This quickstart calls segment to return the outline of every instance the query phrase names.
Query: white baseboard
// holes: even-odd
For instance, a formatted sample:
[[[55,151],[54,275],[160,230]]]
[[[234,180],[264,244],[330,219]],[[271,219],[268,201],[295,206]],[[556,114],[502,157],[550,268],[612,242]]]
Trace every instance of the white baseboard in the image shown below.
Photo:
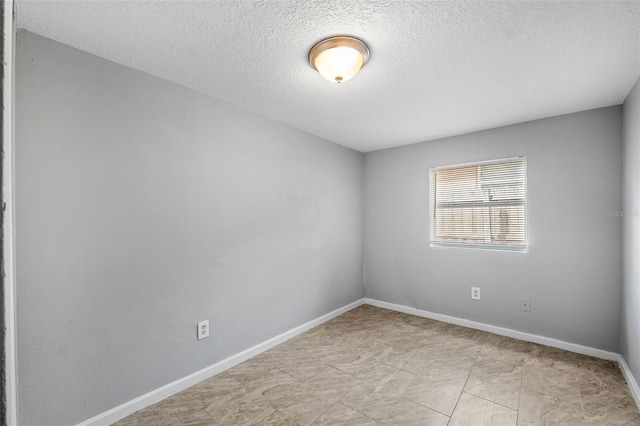
[[[640,408],[640,387],[628,366],[623,356],[619,354],[618,364],[634,398],[636,405]]]
[[[555,339],[482,323],[465,319],[418,309],[369,298],[363,298],[290,330],[183,378],[175,381],[80,423],[78,426],[98,426],[109,425],[128,416],[139,410],[158,402],[251,358],[306,331],[359,306],[365,304],[449,323],[493,333],[517,339],[545,345],[612,361],[617,361],[628,384],[636,402],[640,408],[640,387],[631,373],[623,357],[619,354]]]
[[[77,426],[98,426],[109,425],[130,415],[137,411],[160,401],[230,368],[308,330],[332,319],[346,312],[364,304],[365,299],[361,299],[347,305],[290,330],[212,365],[185,377],[154,390],[114,408],[82,422]]]
[[[619,361],[619,354],[594,348],[542,336],[518,331],[451,316],[431,312],[396,304],[380,301],[375,299],[365,298],[365,303],[375,306],[395,311],[427,318],[493,333],[504,336],[535,343],[541,344],[566,350],[603,359],[614,361]]]

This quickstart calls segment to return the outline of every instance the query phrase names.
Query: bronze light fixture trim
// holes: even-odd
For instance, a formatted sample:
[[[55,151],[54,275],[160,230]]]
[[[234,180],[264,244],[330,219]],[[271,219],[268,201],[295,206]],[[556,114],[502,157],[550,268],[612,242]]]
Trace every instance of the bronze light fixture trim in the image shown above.
[[[320,41],[313,46],[309,52],[308,57],[310,65],[329,81],[340,83],[351,79],[368,61],[370,54],[369,48],[365,42],[357,38],[349,36],[334,36]]]

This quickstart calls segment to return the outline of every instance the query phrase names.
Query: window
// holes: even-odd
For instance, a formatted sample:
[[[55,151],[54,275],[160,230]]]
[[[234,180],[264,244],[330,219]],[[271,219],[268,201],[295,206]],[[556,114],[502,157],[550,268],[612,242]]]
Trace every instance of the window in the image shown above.
[[[450,246],[519,251],[526,251],[527,232],[526,215],[526,174],[527,160],[523,157],[494,161],[430,169],[430,240],[432,246]]]

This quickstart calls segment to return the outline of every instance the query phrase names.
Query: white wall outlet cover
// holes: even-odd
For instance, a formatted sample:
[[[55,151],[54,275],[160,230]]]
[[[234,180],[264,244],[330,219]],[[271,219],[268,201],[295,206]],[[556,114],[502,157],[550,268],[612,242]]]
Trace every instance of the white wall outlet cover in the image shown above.
[[[480,288],[478,287],[472,287],[471,290],[471,298],[474,300],[480,300]]]
[[[209,320],[205,320],[197,323],[197,336],[198,340],[205,339],[203,338],[209,337]]]

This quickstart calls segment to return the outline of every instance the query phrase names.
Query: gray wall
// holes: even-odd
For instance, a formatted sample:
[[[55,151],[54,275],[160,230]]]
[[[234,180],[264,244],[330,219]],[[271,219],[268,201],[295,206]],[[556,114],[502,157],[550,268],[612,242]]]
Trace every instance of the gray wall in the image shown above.
[[[624,162],[623,169],[624,205],[625,215],[623,221],[623,249],[624,255],[622,308],[620,330],[621,330],[620,351],[631,370],[637,382],[640,383],[640,218],[639,214],[640,210],[640,78],[625,101],[623,108]]]
[[[362,195],[363,155],[176,85],[26,32],[18,34],[16,152],[19,417],[22,425],[78,423],[362,297]],[[211,320],[211,337],[199,342],[195,340],[197,320]]]
[[[531,122],[451,138],[365,154],[365,216],[366,296],[388,302],[545,336],[610,351],[618,351],[619,336],[618,332],[621,291],[621,217],[606,217],[605,210],[620,210],[622,206],[621,189],[622,141],[621,107],[617,106]],[[429,215],[428,172],[431,167],[511,157],[528,156],[528,213],[529,253],[429,248]],[[531,298],[532,310],[529,314],[519,310],[520,297]],[[470,286],[480,286],[482,299],[474,302],[470,297]]]

